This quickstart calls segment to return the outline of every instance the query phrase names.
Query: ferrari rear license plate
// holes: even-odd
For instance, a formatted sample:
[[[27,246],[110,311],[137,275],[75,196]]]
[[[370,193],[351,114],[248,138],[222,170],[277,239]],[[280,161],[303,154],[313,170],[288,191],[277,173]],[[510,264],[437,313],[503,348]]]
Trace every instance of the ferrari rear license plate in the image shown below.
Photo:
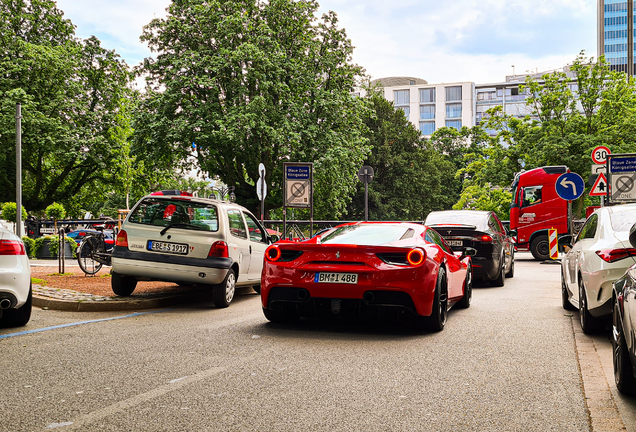
[[[348,273],[321,272],[320,272],[315,274],[314,283],[332,283],[353,284],[357,284],[358,278],[358,274]]]
[[[188,252],[188,244],[183,244],[173,243],[154,241],[148,241],[147,249],[152,251],[168,253],[175,254],[179,254],[186,255]]]
[[[459,247],[463,246],[463,242],[460,240],[448,240],[446,241],[449,246],[459,246]]]

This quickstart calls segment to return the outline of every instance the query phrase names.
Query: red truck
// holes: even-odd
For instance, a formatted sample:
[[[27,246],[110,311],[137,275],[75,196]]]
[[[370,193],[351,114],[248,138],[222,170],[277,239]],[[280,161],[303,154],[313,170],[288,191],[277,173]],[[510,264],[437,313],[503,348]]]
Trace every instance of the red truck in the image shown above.
[[[513,193],[513,199],[510,212],[510,229],[516,232],[516,246],[518,250],[529,250],[536,260],[546,260],[550,258],[549,254],[548,231],[551,227],[557,229],[558,236],[572,233],[571,222],[571,204],[557,195],[555,188],[555,183],[559,176],[570,171],[567,166],[547,166],[517,173],[512,185]]]

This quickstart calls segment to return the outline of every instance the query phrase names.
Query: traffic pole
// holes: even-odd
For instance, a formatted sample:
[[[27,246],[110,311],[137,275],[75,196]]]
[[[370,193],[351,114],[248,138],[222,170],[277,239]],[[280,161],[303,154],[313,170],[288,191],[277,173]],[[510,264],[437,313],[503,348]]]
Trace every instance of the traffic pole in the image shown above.
[[[22,208],[22,177],[21,173],[22,169],[21,146],[22,146],[21,139],[21,103],[16,103],[16,112],[15,116],[16,122],[16,235],[21,238],[22,236],[22,226],[21,222]]]

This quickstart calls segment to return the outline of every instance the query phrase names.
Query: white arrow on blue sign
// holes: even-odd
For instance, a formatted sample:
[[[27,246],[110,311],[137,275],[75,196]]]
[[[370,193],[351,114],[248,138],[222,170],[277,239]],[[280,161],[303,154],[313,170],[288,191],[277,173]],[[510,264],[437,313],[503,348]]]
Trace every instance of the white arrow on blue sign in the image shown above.
[[[570,201],[577,199],[582,195],[585,189],[585,184],[583,178],[576,173],[570,172],[571,173],[566,173],[559,176],[556,182],[555,187],[557,193],[562,199]]]

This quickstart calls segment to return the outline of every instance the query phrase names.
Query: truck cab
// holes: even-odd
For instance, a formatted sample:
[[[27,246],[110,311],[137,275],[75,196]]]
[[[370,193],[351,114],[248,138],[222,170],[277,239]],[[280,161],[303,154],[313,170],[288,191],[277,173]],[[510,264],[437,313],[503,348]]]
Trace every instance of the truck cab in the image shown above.
[[[569,202],[559,197],[554,186],[559,176],[570,171],[567,166],[546,166],[518,173],[512,185],[513,197],[510,213],[510,228],[517,232],[516,241],[518,250],[529,250],[537,261],[550,259],[548,236],[548,230],[552,228],[556,229],[559,236],[570,234],[570,207]]]

